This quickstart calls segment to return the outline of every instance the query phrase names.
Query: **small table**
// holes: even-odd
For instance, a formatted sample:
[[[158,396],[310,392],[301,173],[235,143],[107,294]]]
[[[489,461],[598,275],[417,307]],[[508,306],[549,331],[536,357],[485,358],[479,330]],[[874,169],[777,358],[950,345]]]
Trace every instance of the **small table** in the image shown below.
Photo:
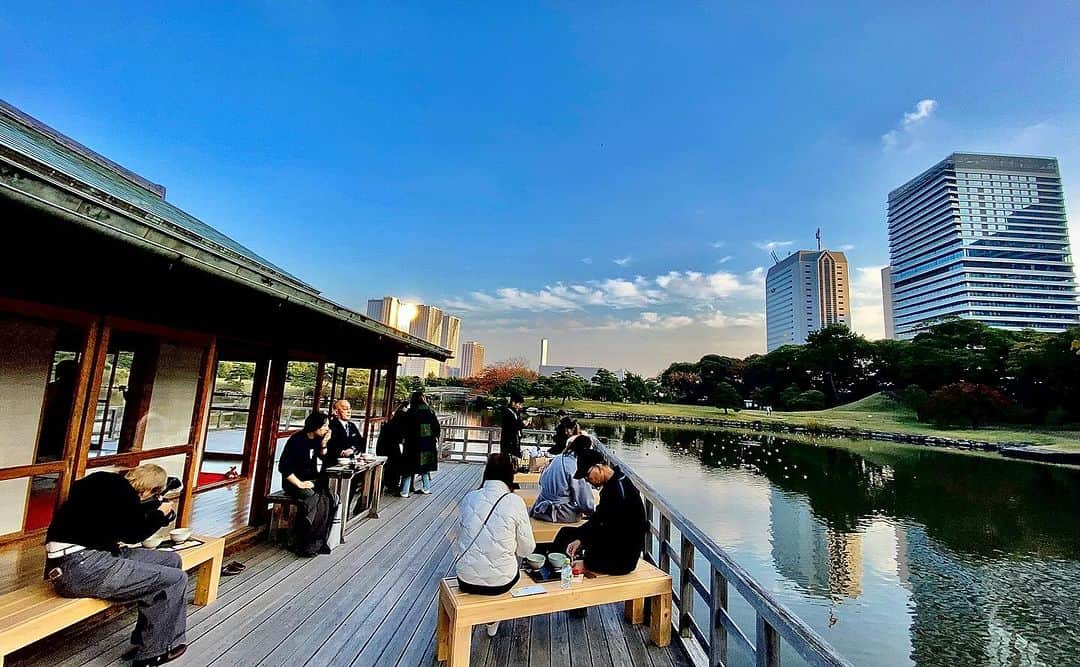
[[[335,522],[340,524],[339,539],[341,544],[345,542],[346,529],[354,523],[364,518],[378,518],[381,498],[383,472],[387,457],[377,456],[372,460],[360,460],[349,466],[332,466],[324,469],[331,486],[340,499],[338,512]]]

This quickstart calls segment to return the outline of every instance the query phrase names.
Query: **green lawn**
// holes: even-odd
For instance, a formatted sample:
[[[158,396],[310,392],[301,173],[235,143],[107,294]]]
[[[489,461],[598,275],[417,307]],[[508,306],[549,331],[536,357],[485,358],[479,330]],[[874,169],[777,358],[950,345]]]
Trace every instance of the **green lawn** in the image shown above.
[[[940,429],[917,421],[914,412],[879,394],[876,394],[856,402],[822,411],[781,413],[775,412],[770,417],[758,410],[746,410],[726,413],[714,407],[667,404],[649,404],[610,403],[580,400],[567,401],[565,409],[601,413],[622,412],[642,415],[713,418],[784,423],[800,425],[818,425],[888,432],[929,435],[994,442],[1024,442],[1069,451],[1080,451],[1080,431],[988,427],[979,429]],[[560,401],[547,400],[544,407],[561,407]],[[529,401],[530,405],[540,406],[538,401]]]

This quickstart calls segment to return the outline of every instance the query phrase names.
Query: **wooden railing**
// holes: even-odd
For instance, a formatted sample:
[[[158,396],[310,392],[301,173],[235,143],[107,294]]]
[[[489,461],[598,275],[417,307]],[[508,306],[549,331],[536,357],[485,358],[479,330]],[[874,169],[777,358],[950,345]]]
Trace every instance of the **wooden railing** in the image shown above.
[[[601,446],[601,450],[631,478],[643,496],[649,527],[646,539],[645,558],[673,577],[673,601],[677,610],[673,615],[673,622],[689,652],[712,667],[729,664],[729,652],[738,651],[752,658],[754,664],[760,667],[779,667],[781,660],[781,639],[808,664],[815,666],[845,666],[850,664],[818,634],[780,603],[715,543],[630,467],[622,463],[608,448]],[[745,632],[730,615],[729,596],[732,589],[750,606],[756,618],[756,628]],[[708,620],[704,628],[694,616],[696,596],[703,601]],[[672,537],[673,528],[679,534],[676,542]]]
[[[455,425],[442,424],[440,449],[448,460],[466,462],[483,463],[489,454],[498,451],[502,428],[492,427]],[[545,450],[553,444],[553,431],[527,429],[523,431],[521,442],[522,447],[538,447]]]

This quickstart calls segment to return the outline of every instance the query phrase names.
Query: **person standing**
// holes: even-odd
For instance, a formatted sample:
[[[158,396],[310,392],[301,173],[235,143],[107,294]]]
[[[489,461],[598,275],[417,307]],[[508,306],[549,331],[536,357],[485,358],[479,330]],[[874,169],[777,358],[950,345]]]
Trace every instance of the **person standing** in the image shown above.
[[[488,458],[481,487],[466,494],[460,505],[457,533],[454,543],[455,571],[461,592],[482,595],[500,595],[511,589],[518,581],[520,574],[520,558],[534,551],[536,545],[524,499],[513,493],[515,469],[510,456],[494,452]],[[495,636],[499,623],[488,624],[487,631],[489,636]]]
[[[400,489],[401,477],[402,443],[404,436],[404,426],[409,402],[403,402],[396,410],[390,419],[381,427],[376,443],[376,455],[386,457],[386,462],[384,466],[383,479],[384,490],[397,493]]]
[[[627,574],[635,569],[643,552],[647,527],[644,505],[639,492],[623,471],[610,463],[597,450],[589,448],[578,453],[575,479],[585,479],[592,485],[601,488],[600,501],[592,517],[583,526],[562,528],[555,537],[552,548],[573,558],[581,554],[587,568],[594,572],[617,575]]]
[[[528,418],[523,418],[521,412],[524,406],[524,398],[519,394],[514,393],[510,396],[508,404],[503,406],[501,410],[501,421],[500,452],[516,459],[521,459],[522,455],[521,444],[521,435],[528,422]],[[519,462],[515,461],[515,465]]]
[[[292,528],[294,552],[307,558],[320,553],[330,553],[327,542],[339,501],[318,473],[317,460],[325,458],[331,434],[327,414],[317,411],[306,417],[303,430],[291,436],[286,443],[280,459],[278,469],[282,477],[282,487],[285,493],[298,502],[299,508]]]
[[[441,427],[435,412],[427,403],[422,391],[416,391],[411,395],[409,408],[404,421],[404,444],[401,469],[402,479],[400,490],[401,497],[409,497],[415,475],[420,475],[420,482],[416,492],[430,495],[431,473],[437,470],[438,460],[438,444],[441,433]]]
[[[539,520],[557,523],[575,523],[592,514],[595,510],[595,501],[591,487],[587,481],[574,478],[577,468],[577,454],[581,451],[592,448],[592,439],[587,435],[576,435],[569,443],[569,449],[554,457],[539,479],[540,492],[530,511],[530,516]]]
[[[333,417],[330,421],[330,430],[331,436],[327,446],[325,454],[322,458],[323,464],[323,470],[336,464],[338,458],[349,457],[366,451],[366,442],[358,427],[351,420],[351,404],[346,399],[340,399],[333,404]]]
[[[172,503],[162,499],[168,479],[165,469],[157,465],[145,464],[122,473],[96,472],[74,482],[68,498],[57,511],[48,529],[46,539],[46,576],[60,595],[66,597],[93,597],[113,601],[138,603],[138,618],[132,637],[133,648],[125,657],[133,660],[134,667],[165,664],[178,658],[186,652],[186,588],[188,581],[179,553],[140,548],[131,549],[121,544],[141,542],[175,519]]]

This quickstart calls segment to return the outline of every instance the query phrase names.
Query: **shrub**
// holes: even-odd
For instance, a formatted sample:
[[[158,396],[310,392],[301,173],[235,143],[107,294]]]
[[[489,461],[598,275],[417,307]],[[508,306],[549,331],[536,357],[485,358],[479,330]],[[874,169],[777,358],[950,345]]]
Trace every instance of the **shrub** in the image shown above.
[[[806,411],[821,410],[825,408],[826,399],[823,392],[816,390],[809,390],[801,393],[788,403],[788,409],[794,411]]]
[[[933,421],[938,427],[956,426],[977,428],[983,425],[1002,419],[1012,406],[1012,401],[995,388],[981,384],[961,382],[947,385],[933,392],[919,413],[919,421]]]
[[[929,394],[920,386],[913,384],[907,386],[903,391],[901,398],[901,402],[907,407],[917,412],[922,410],[929,398]]]

